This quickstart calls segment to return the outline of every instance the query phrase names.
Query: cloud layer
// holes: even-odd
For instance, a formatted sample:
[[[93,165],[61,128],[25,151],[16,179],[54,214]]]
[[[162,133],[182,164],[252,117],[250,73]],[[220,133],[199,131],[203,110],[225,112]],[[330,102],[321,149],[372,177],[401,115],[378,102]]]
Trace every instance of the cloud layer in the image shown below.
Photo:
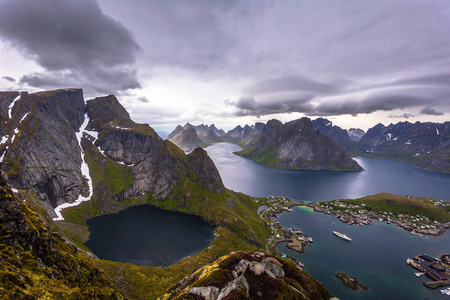
[[[139,48],[130,31],[117,21],[103,14],[97,2],[91,0],[63,1],[51,0],[42,0],[38,1],[28,0],[17,1],[11,0],[3,0],[0,5],[0,38],[8,41],[25,55],[33,59],[41,66],[45,68],[45,72],[29,74],[21,78],[19,82],[33,87],[48,88],[64,86],[79,86],[88,90],[106,93],[110,93],[140,87],[133,64]]]

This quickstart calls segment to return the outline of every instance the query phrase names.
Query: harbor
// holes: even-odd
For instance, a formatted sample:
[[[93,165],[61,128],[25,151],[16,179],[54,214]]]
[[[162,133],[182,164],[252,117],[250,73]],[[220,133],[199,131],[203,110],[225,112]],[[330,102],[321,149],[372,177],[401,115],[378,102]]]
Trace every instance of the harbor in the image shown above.
[[[421,273],[415,273],[417,277],[425,274],[434,281],[428,282],[424,282],[424,285],[429,288],[435,289],[437,288],[450,286],[450,265],[444,262],[444,258],[448,257],[448,255],[442,255],[441,259],[431,257],[425,254],[421,254],[416,256],[412,259],[408,258],[406,262],[409,265],[419,271]],[[450,295],[450,287],[445,289],[441,290],[441,294]]]
[[[334,200],[333,201],[314,203],[314,211],[330,215],[335,215],[338,220],[349,225],[357,225],[361,226],[370,225],[375,221],[389,224],[393,224],[409,232],[413,235],[420,236],[428,235],[435,236],[440,236],[444,234],[446,230],[450,228],[450,222],[441,223],[422,214],[412,214],[379,210],[374,210],[370,208],[364,203],[349,203],[355,200]],[[419,199],[419,200],[426,204],[428,203],[436,207],[448,208],[450,205],[450,201],[431,199]],[[407,196],[405,198],[412,198]]]

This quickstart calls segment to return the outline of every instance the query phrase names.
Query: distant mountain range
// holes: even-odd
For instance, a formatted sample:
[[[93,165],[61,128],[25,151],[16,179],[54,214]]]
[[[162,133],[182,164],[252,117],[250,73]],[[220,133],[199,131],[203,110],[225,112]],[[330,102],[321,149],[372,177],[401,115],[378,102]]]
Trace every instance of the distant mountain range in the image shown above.
[[[310,119],[303,118],[284,124],[277,120],[270,120],[267,124],[257,123],[252,126],[237,127],[225,134],[213,125],[209,126],[202,125],[194,126],[188,123],[183,127],[179,126],[170,134],[168,139],[175,143],[186,151],[190,151],[194,148],[213,142],[231,142],[241,145],[244,149],[236,154],[269,166],[281,168],[315,170],[358,171],[363,169],[350,157],[343,148],[326,135],[315,129]],[[197,134],[196,137],[190,129],[194,129]],[[349,142],[348,134],[344,131],[346,137]]]
[[[346,130],[332,124],[332,122],[324,118],[319,118],[310,122],[316,130],[330,138],[354,156],[385,158],[401,161],[416,165],[421,167],[450,173],[449,122],[441,123],[417,123],[402,122],[386,126],[379,124],[369,129],[366,134],[362,129],[353,128]],[[300,136],[298,131],[287,130],[297,121],[285,123],[290,125],[282,129],[283,124],[276,120],[271,120],[267,124],[257,123],[252,126],[238,126],[224,134],[216,135],[215,142],[230,142],[238,144],[245,149],[238,154],[270,166],[281,167],[285,168],[342,170],[355,169],[348,163],[347,154],[342,156],[340,150],[333,145],[311,134],[307,137],[303,134],[303,143],[289,141],[292,146],[289,155],[286,156],[287,151],[287,137],[294,138]],[[203,147],[211,143],[201,139],[199,143],[195,137],[189,138],[189,148],[179,144],[185,151],[191,151],[196,147]],[[343,163],[339,167],[326,160],[332,157],[340,157]],[[313,159],[316,163],[304,163],[313,157],[306,154],[311,148],[312,153],[319,155]],[[322,150],[328,147],[330,152],[324,154]],[[304,145],[305,139],[309,139],[309,146]],[[212,125],[214,132],[221,132]],[[201,124],[201,128],[211,128]],[[170,139],[177,144],[177,139]]]
[[[379,124],[369,129],[365,135],[360,140],[357,145],[361,155],[369,157],[377,157],[393,159],[413,164],[422,167],[440,171],[450,173],[450,122],[440,123],[433,123],[429,122],[425,123],[418,122],[414,123],[404,122],[400,122],[386,126]]]

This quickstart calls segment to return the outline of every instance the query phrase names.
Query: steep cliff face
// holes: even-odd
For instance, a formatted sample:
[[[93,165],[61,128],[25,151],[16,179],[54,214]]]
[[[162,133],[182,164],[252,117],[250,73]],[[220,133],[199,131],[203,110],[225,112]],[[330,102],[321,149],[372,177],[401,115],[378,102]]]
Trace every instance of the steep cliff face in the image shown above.
[[[64,298],[73,299],[123,299],[121,293],[112,287],[111,281],[97,268],[88,260],[80,255],[75,247],[65,242],[59,234],[52,231],[33,209],[18,199],[0,176],[0,279],[0,298],[5,299],[60,299]]]
[[[403,161],[423,167],[446,172],[450,172],[450,122],[440,123],[425,123],[417,122],[413,124],[408,122],[401,122],[386,126],[379,124],[368,130],[358,143],[359,148],[370,155],[378,157],[394,159]]]
[[[126,112],[114,96],[95,98],[87,102],[87,111],[90,121],[87,128],[99,134],[98,138],[94,143],[101,153],[115,161],[130,167],[134,178],[132,182],[126,189],[115,197],[119,200],[150,193],[154,199],[161,200],[167,197],[172,190],[184,177],[188,177],[207,188],[211,188],[212,192],[216,188],[223,188],[218,172],[213,163],[205,158],[196,160],[191,160],[170,142],[162,140],[151,127],[147,125],[137,124],[131,120]]]
[[[312,123],[315,129],[321,132],[327,136],[346,149],[348,148],[350,144],[350,140],[348,132],[338,126],[333,125],[332,122],[324,118],[318,118],[314,120],[313,119]]]
[[[271,120],[265,125],[260,134],[252,139],[246,146],[243,151],[238,152],[238,154],[270,166],[285,168],[320,170],[346,170],[359,171],[363,169],[353,160],[352,160],[341,146],[337,144],[331,139],[314,128],[310,119],[306,118],[301,119],[289,122],[283,125],[279,120]]]
[[[208,145],[198,137],[197,133],[194,128],[191,124],[187,123],[182,128],[179,124],[173,132],[169,135],[167,139],[169,140],[179,147],[184,151],[188,153],[193,151],[196,147],[205,147]]]
[[[6,173],[10,182],[15,188],[30,189],[40,194],[53,207],[66,202],[73,202],[82,193],[88,193],[86,183],[83,179],[80,172],[81,158],[81,150],[75,134],[79,129],[83,121],[84,109],[84,102],[81,90],[60,90],[33,94],[23,93],[14,93],[7,97],[7,101],[2,102],[1,123],[2,142],[0,146],[1,156],[1,167]],[[11,96],[15,96],[15,102]]]
[[[0,132],[3,137],[0,145],[1,169],[6,172],[9,181],[15,188],[35,191],[41,198],[44,205],[52,214],[52,208],[65,203],[70,203],[80,199],[80,195],[86,199],[92,196],[97,188],[97,197],[111,197],[117,200],[121,200],[144,194],[151,194],[153,199],[160,200],[168,196],[172,189],[186,177],[206,188],[223,188],[217,170],[206,159],[193,161],[207,165],[192,166],[182,151],[159,137],[150,126],[136,123],[131,120],[128,114],[113,95],[89,100],[86,105],[81,90],[68,89],[31,94],[12,92],[1,93]],[[107,177],[112,181],[121,177],[121,183],[105,184]],[[201,172],[202,167],[208,169]]]

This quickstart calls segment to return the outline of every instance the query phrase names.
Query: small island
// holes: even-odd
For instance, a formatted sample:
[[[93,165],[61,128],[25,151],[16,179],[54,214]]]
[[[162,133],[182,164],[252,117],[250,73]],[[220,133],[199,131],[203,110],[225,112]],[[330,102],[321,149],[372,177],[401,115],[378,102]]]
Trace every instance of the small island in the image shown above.
[[[450,227],[450,201],[436,199],[425,197],[417,197],[397,195],[386,193],[382,193],[355,199],[343,199],[317,203],[314,204],[314,211],[336,215],[339,220],[350,225],[370,225],[374,219],[382,222],[393,223],[417,236],[425,235],[440,236]]]
[[[367,286],[360,282],[354,277],[350,276],[345,273],[340,272],[334,275],[340,279],[342,283],[351,289],[356,291],[361,289],[364,290],[369,290],[369,288]]]

